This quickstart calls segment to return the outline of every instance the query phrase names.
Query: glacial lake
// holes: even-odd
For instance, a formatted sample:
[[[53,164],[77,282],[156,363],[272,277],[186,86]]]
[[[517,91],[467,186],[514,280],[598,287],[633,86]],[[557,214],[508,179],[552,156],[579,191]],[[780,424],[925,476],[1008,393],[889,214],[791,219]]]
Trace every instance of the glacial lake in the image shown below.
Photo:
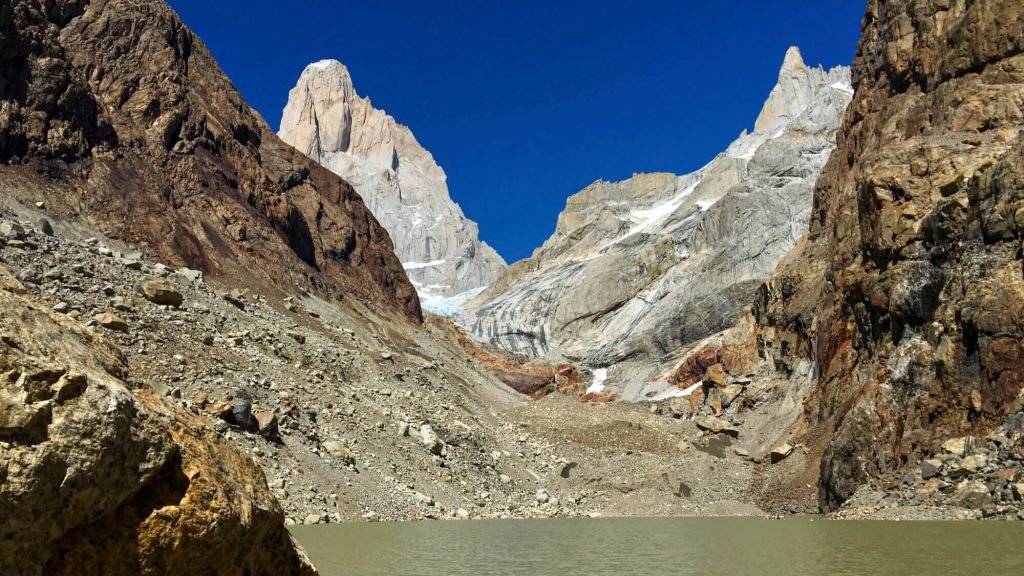
[[[293,527],[292,532],[324,576],[610,576],[631,575],[814,576],[859,575],[935,576],[1024,574],[1024,522],[869,522],[792,519],[773,521],[757,519],[610,519],[447,521],[411,523],[360,523]]]

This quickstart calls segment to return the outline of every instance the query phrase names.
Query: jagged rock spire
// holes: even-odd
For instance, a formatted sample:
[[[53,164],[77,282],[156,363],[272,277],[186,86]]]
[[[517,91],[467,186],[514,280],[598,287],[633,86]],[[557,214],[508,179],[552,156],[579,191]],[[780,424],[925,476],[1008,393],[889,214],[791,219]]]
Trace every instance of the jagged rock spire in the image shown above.
[[[490,285],[506,265],[496,252],[478,239],[476,224],[466,218],[449,196],[445,174],[426,150],[421,147],[409,129],[356,93],[349,70],[337,60],[324,60],[307,66],[291,93],[282,118],[280,137],[349,181],[389,232],[396,252],[427,305],[431,298],[451,296]]]

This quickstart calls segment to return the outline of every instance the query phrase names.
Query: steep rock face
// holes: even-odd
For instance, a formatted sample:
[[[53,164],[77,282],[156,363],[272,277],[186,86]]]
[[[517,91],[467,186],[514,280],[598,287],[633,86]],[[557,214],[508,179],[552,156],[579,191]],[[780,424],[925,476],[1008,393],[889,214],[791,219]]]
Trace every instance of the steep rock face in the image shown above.
[[[286,141],[351,183],[393,238],[396,252],[427,306],[438,297],[452,296],[492,284],[506,264],[491,247],[478,239],[477,225],[466,218],[449,196],[446,175],[408,129],[383,111],[374,108],[369,99],[357,96],[348,69],[338,61],[328,60],[308,66],[291,92],[283,115],[279,135]]]
[[[347,293],[386,309],[397,309],[413,320],[420,319],[419,302],[392,249],[390,239],[348,184],[280,141],[258,115],[248,107],[201,43],[163,2],[114,0],[4,0],[0,7],[0,165],[5,194],[27,201],[46,200],[54,214],[85,218],[103,234],[141,247],[149,254],[171,264],[201,269],[210,274],[286,289],[309,289],[335,298]]]
[[[795,47],[788,52],[777,82],[751,134],[744,134],[707,166],[690,175],[639,174],[621,183],[597,182],[569,199],[552,237],[527,260],[512,265],[460,320],[477,338],[511,352],[539,356],[562,356],[599,368],[629,362],[648,372],[678,348],[731,325],[776,264],[806,230],[813,184],[834,145],[834,132],[851,94],[848,69],[838,68],[831,71],[807,67]],[[629,371],[612,372],[609,382],[629,380]]]
[[[815,364],[815,382],[800,425],[810,438],[826,438],[820,470],[819,506],[832,511],[871,478],[897,472],[936,450],[943,438],[986,433],[1010,411],[1020,410],[1024,371],[1024,283],[1021,255],[1024,226],[1024,38],[1024,4],[994,0],[871,0],[852,75],[857,92],[838,137],[838,146],[817,185],[809,237],[790,254],[758,295],[755,311],[762,355],[786,372],[809,359]]]
[[[284,526],[284,515],[271,494],[262,472],[248,457],[219,438],[213,429],[182,410],[170,407],[149,389],[130,390],[122,381],[128,369],[109,344],[66,317],[48,313],[18,294],[24,289],[0,267],[0,480],[0,572],[10,575],[107,574],[170,574],[186,570],[198,574],[316,574],[303,553],[296,548]]]

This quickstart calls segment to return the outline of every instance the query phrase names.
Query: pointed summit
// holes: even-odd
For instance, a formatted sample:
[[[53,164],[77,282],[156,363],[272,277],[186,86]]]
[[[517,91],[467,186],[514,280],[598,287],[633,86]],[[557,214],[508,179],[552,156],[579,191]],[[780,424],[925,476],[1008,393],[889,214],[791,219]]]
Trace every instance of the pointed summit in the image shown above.
[[[446,175],[427,150],[418,143],[410,130],[356,92],[350,71],[340,61],[329,59],[307,65],[291,92],[283,114],[279,133],[282,139],[349,182],[388,231],[405,270],[425,302],[454,296],[490,285],[506,265],[500,256],[479,239],[476,224],[468,219],[450,197]]]
[[[793,46],[787,50],[780,71],[778,79],[755,124],[755,133],[768,134],[780,129],[798,116],[813,99],[816,83],[811,77],[816,73],[825,74],[824,72],[810,69],[804,62],[799,48]]]
[[[349,69],[342,63],[334,59],[327,59],[309,64],[303,71],[301,76],[308,79],[314,77],[319,78],[321,82],[330,83],[337,87],[348,96],[354,93],[354,83]]]
[[[800,50],[797,46],[791,46],[787,51],[780,72],[780,76],[790,71],[790,73],[805,70],[807,67],[802,57]]]
[[[339,61],[335,59],[326,59],[316,62],[310,63],[305,70],[324,70],[332,68],[341,68],[347,72],[347,68]]]
[[[350,146],[352,115],[352,102],[357,98],[349,70],[337,60],[322,60],[307,66],[302,72],[300,83],[289,95],[289,103],[294,97],[302,102],[302,106],[292,106],[285,109],[279,136],[287,142],[306,152],[314,160],[322,162],[324,153],[335,152],[346,152]]]
[[[479,341],[509,353],[568,361],[591,367],[597,388],[628,401],[644,401],[663,392],[673,395],[675,388],[657,375],[666,350],[686,350],[732,321],[749,302],[761,279],[770,276],[778,261],[805,233],[811,213],[813,186],[835,143],[835,133],[851,96],[835,85],[849,80],[849,70],[806,67],[797,48],[787,51],[782,71],[758,121],[756,134],[743,133],[728,149],[695,173],[683,176],[668,174],[636,174],[626,182],[597,182],[569,198],[556,223],[554,234],[526,260],[513,265],[456,320]]]

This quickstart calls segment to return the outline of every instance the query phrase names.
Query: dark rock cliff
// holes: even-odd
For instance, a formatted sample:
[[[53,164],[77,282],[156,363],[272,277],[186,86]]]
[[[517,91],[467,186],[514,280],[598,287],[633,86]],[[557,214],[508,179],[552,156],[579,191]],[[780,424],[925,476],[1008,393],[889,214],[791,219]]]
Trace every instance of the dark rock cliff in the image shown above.
[[[84,218],[106,235],[143,248],[148,254],[171,264],[187,265],[236,282],[270,285],[286,290],[308,289],[332,298],[350,294],[365,302],[420,320],[419,300],[393,252],[391,240],[349,185],[279,140],[260,117],[249,108],[202,44],[160,0],[1,0],[0,5],[0,173],[4,181],[2,192],[25,201],[46,200],[55,214]]]
[[[772,280],[761,289],[755,307],[762,355],[786,372],[807,358],[814,362],[817,379],[804,411],[807,443],[824,438],[819,487],[819,506],[832,511],[868,480],[898,471],[934,450],[944,438],[987,432],[1010,412],[1020,410],[1024,371],[1024,272],[1021,255],[1024,219],[1024,3],[995,0],[872,0],[868,6],[853,72],[856,93],[839,134],[837,147],[816,187],[810,235],[783,261]]]

